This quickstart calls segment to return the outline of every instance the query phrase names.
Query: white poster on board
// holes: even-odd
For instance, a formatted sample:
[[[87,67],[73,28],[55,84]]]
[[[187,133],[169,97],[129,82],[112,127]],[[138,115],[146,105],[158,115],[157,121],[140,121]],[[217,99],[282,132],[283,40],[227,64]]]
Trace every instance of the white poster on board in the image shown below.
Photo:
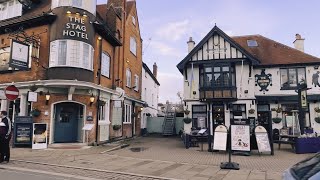
[[[258,148],[259,152],[271,152],[270,142],[269,141],[268,135],[265,131],[264,133],[257,133],[255,134]]]
[[[231,148],[232,150],[241,151],[250,151],[250,127],[247,125],[232,125],[231,128]]]
[[[227,136],[228,132],[226,127],[222,125],[220,125],[216,127],[214,134],[214,144],[213,149],[216,150],[220,150],[225,151],[227,146]]]
[[[33,134],[32,149],[46,149],[47,147],[47,124],[45,123],[33,123]]]

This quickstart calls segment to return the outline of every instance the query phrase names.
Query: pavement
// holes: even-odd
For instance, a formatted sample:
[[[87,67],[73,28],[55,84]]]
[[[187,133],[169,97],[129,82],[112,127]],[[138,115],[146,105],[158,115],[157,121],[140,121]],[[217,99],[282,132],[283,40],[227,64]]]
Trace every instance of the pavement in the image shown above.
[[[232,156],[232,161],[236,162],[240,164],[240,170],[220,170],[219,164],[228,160],[228,154],[217,152],[212,153],[206,151],[207,147],[204,145],[204,151],[200,151],[200,147],[194,147],[189,149],[185,149],[182,142],[179,138],[149,137],[140,137],[133,140],[122,143],[111,144],[104,146],[76,148],[52,148],[44,150],[35,150],[24,148],[13,148],[11,152],[12,156],[12,161],[8,164],[0,165],[0,168],[20,168],[41,170],[46,172],[70,174],[98,179],[182,179],[203,180],[216,179],[231,180],[235,179],[240,180],[275,180],[282,179],[282,172],[292,165],[314,154],[297,154],[293,153],[289,146],[282,146],[280,150],[276,150],[274,156],[265,154],[261,155],[254,151],[248,156]],[[131,144],[127,147],[123,146],[123,144]],[[120,147],[125,147],[121,150]]]

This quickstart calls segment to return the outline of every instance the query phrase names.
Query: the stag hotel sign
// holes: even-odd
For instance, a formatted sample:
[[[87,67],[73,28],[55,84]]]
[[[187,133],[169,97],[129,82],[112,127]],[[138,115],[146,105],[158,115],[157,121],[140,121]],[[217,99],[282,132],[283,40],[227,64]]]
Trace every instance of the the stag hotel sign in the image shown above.
[[[68,16],[69,22],[66,23],[62,33],[64,37],[74,37],[79,38],[84,40],[88,40],[88,37],[87,28],[85,24],[86,19],[80,17],[76,17]]]

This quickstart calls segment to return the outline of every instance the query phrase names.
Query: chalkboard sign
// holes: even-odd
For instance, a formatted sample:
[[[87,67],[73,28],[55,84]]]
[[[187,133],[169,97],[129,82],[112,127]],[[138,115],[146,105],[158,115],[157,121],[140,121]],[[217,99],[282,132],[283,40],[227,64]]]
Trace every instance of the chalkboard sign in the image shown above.
[[[270,142],[269,139],[268,134],[265,128],[261,126],[257,126],[255,129],[255,134],[258,147],[258,151],[261,152],[271,152]]]
[[[231,125],[231,149],[237,151],[250,151],[250,129],[249,125]]]
[[[17,145],[31,145],[32,143],[32,138],[33,120],[31,116],[19,116],[15,118],[14,125],[14,144]]]
[[[220,150],[224,151],[226,150],[227,140],[227,128],[225,126],[221,125],[220,125],[216,127],[214,134],[214,144],[213,149],[216,150]]]

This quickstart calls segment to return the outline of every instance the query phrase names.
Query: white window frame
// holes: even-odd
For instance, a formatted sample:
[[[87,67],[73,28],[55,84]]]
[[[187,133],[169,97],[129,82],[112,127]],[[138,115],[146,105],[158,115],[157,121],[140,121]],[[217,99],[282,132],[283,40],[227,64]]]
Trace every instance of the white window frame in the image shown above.
[[[130,88],[131,88],[131,78],[132,80],[131,75],[131,71],[128,67],[126,70],[126,86]]]
[[[50,45],[50,56],[49,67],[72,67],[86,69],[92,71],[93,71],[93,61],[94,51],[93,47],[89,44],[80,41],[65,39],[63,40],[56,40],[51,42]],[[62,62],[63,61],[59,62],[59,57],[63,57],[60,51],[61,50],[66,53],[66,60],[65,64],[58,64]],[[64,51],[64,48],[60,49],[60,46],[61,42],[66,42],[66,50]],[[85,52],[85,47],[89,48],[89,49],[88,53]],[[76,52],[75,49],[75,44],[76,46]]]
[[[104,52],[103,52],[101,56],[101,75],[106,76],[104,77],[110,78],[110,67],[111,59],[109,55],[110,54],[108,54]]]
[[[132,16],[132,22],[135,27],[136,25],[136,19],[132,14],[131,18]]]
[[[130,52],[136,56],[137,54],[137,46],[136,39],[134,37],[130,37]]]
[[[135,85],[134,83],[135,88],[134,89],[135,91],[139,91],[139,76],[135,74],[134,77],[134,81]]]
[[[11,0],[6,2],[0,3],[0,21],[3,20],[9,19],[15,17],[22,16],[22,4],[17,0]]]
[[[132,112],[131,105],[129,104],[125,104],[125,111],[124,120],[123,124],[131,124],[131,116]]]

